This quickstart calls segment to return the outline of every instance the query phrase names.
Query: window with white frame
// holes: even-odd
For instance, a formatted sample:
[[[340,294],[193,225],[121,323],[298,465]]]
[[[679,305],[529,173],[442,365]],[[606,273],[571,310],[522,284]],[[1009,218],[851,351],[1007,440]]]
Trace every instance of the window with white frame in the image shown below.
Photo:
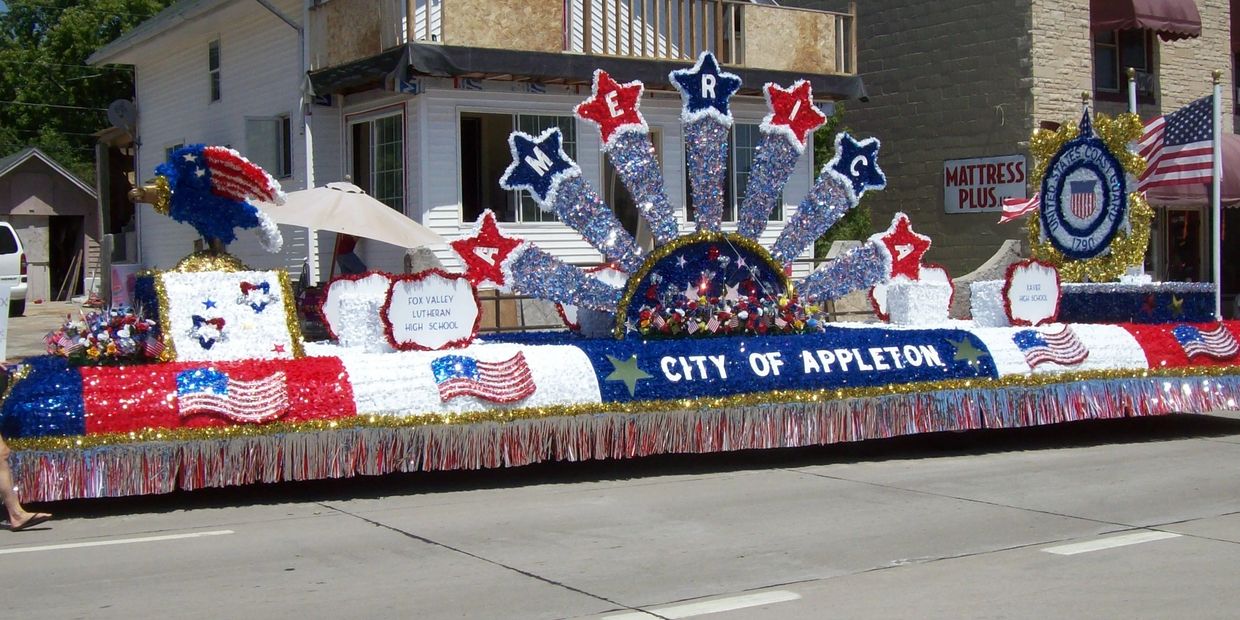
[[[507,140],[513,129],[535,136],[552,127],[558,127],[563,135],[562,148],[570,158],[576,159],[577,138],[575,117],[567,115],[547,115],[516,113],[461,112],[460,117],[461,188],[462,218],[464,222],[474,222],[484,209],[492,209],[501,222],[558,222],[555,212],[543,212],[526,191],[506,192],[499,188],[497,181],[512,160]]]
[[[724,185],[724,204],[722,222],[733,222],[737,220],[737,214],[743,201],[754,160],[762,135],[758,124],[739,123],[734,123],[729,139],[729,146],[727,168]],[[768,218],[769,221],[778,221],[783,219],[783,192]],[[690,197],[686,215],[691,222],[694,217],[691,189],[688,193]],[[686,170],[688,169],[687,158],[688,149],[686,147]],[[686,177],[686,185],[690,181]]]
[[[277,178],[286,178],[292,175],[291,122],[288,114],[274,117],[252,117],[245,120],[246,157]]]
[[[220,100],[221,96],[220,69],[221,62],[220,49],[220,42],[218,38],[209,42],[208,49],[208,65],[210,101],[213,102]]]
[[[404,212],[404,121],[402,112],[393,114],[350,121],[350,144],[352,182],[376,199],[399,211]]]

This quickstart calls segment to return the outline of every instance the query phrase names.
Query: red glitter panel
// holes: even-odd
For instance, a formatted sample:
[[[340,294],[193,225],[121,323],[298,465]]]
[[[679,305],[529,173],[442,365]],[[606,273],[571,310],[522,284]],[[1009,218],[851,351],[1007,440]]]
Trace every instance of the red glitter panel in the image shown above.
[[[177,377],[180,372],[198,369],[210,369],[224,373],[231,381],[263,381],[279,371],[285,374],[288,409],[272,421],[293,422],[351,417],[357,414],[353,394],[343,363],[336,357],[308,357],[294,360],[254,360],[235,362],[201,363],[185,362],[122,367],[83,367],[82,374],[87,434],[126,432],[147,428],[175,428],[225,426],[236,424],[222,416],[204,413],[182,416],[178,406]]]
[[[1120,325],[1132,334],[1144,351],[1150,368],[1152,369],[1189,366],[1230,366],[1240,364],[1240,356],[1220,360],[1204,355],[1197,355],[1190,358],[1186,356],[1183,348],[1172,331],[1179,325],[1190,325],[1202,331],[1213,330],[1219,323],[1170,323],[1168,324],[1126,324]],[[1221,322],[1233,336],[1240,339],[1240,322],[1234,321]]]

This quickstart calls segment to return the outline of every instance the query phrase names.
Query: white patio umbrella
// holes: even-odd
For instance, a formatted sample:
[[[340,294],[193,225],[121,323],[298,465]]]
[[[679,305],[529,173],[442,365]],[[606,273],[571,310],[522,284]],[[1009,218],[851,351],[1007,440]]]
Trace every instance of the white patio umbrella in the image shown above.
[[[445,239],[430,229],[367,194],[357,186],[346,182],[334,182],[321,187],[290,192],[282,205],[260,202],[256,205],[277,223],[337,232],[379,241],[409,249],[423,246],[448,243]]]

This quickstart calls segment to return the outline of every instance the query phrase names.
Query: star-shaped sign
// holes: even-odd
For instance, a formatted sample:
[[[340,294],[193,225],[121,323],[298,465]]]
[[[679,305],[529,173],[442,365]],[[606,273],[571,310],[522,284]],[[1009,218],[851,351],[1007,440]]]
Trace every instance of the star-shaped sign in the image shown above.
[[[709,115],[727,125],[731,125],[732,119],[729,107],[729,100],[740,88],[741,80],[737,75],[721,70],[715,57],[711,52],[702,52],[693,68],[676,70],[669,73],[670,83],[681,93],[683,101],[683,114],[685,122],[692,122]]]
[[[1184,299],[1173,294],[1171,298],[1169,306],[1173,317],[1178,317],[1184,314],[1183,306],[1184,304]]]
[[[508,190],[527,189],[539,204],[547,204],[550,196],[559,182],[565,178],[580,174],[580,168],[562,149],[563,135],[558,127],[553,127],[544,131],[537,138],[523,132],[513,132],[508,139],[513,160],[499,181],[501,187]]]
[[[868,138],[859,142],[845,132],[841,132],[836,135],[834,156],[823,169],[843,182],[854,204],[859,201],[864,192],[870,189],[883,189],[886,184],[886,177],[877,164],[877,154],[880,144],[876,138]]]
[[[965,337],[958,340],[947,339],[947,342],[955,348],[954,361],[967,361],[969,366],[979,366],[981,363],[980,358],[989,354],[984,351],[978,349],[970,338]]]
[[[620,85],[603,70],[595,70],[592,91],[592,96],[575,108],[575,114],[584,120],[594,122],[599,126],[603,143],[605,147],[617,130],[649,130],[638,108],[644,87],[639,80]]]
[[[501,267],[504,261],[523,241],[519,239],[506,237],[499,231],[494,213],[487,208],[475,224],[475,231],[473,236],[456,240],[450,243],[454,251],[460,256],[466,267],[466,278],[476,286],[482,282],[489,280],[503,288],[508,288]]]
[[[639,380],[651,378],[651,375],[640,369],[637,365],[637,360],[636,355],[633,355],[627,360],[622,361],[610,355],[606,355],[607,359],[613,366],[613,370],[605,379],[605,381],[621,381],[626,385],[631,396],[635,396],[635,389],[636,385]]]
[[[809,82],[799,79],[791,88],[785,89],[773,83],[766,83],[764,90],[771,113],[763,120],[762,130],[770,132],[777,132],[788,138],[790,142],[800,150],[806,145],[806,135],[826,123],[827,117],[812,102],[812,88]]]
[[[876,236],[889,252],[892,260],[890,277],[904,276],[912,280],[918,280],[923,256],[931,246],[931,239],[912,230],[910,220],[906,214],[898,212],[886,232]]]

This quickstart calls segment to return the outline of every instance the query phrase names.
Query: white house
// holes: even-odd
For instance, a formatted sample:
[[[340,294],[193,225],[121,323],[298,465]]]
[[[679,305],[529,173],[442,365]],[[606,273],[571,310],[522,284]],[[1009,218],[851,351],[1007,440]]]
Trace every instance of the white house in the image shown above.
[[[740,203],[760,121],[767,111],[759,89],[768,80],[785,85],[808,78],[819,103],[865,95],[855,71],[855,15],[722,0],[182,0],[94,54],[90,63],[134,65],[139,109],[137,176],[148,179],[171,147],[198,142],[233,146],[277,176],[287,191],[349,178],[379,199],[449,239],[469,234],[476,216],[486,207],[498,213],[506,233],[528,239],[571,263],[598,263],[602,258],[577,233],[536,208],[530,199],[500,189],[497,181],[510,160],[505,138],[515,128],[532,134],[553,125],[563,128],[568,153],[580,164],[586,178],[641,240],[636,211],[604,154],[594,125],[574,119],[571,109],[589,95],[593,69],[603,68],[619,81],[643,80],[647,89],[641,108],[653,132],[669,195],[687,233],[691,231],[678,94],[668,86],[668,71],[690,65],[699,50],[711,49],[745,84],[731,104],[736,119],[727,192],[733,205]],[[324,280],[330,270],[333,235],[285,228],[285,251],[267,256],[249,234],[230,249],[254,267],[285,267],[296,273],[307,256],[316,256],[315,275]],[[144,208],[140,209],[140,261],[147,267],[167,268],[194,249],[194,231]],[[783,208],[761,239],[768,247],[782,229],[782,222],[813,184],[808,151],[785,189]],[[402,269],[403,248],[365,240],[357,250],[369,267],[393,271]],[[433,249],[449,269],[459,264],[447,246]]]

